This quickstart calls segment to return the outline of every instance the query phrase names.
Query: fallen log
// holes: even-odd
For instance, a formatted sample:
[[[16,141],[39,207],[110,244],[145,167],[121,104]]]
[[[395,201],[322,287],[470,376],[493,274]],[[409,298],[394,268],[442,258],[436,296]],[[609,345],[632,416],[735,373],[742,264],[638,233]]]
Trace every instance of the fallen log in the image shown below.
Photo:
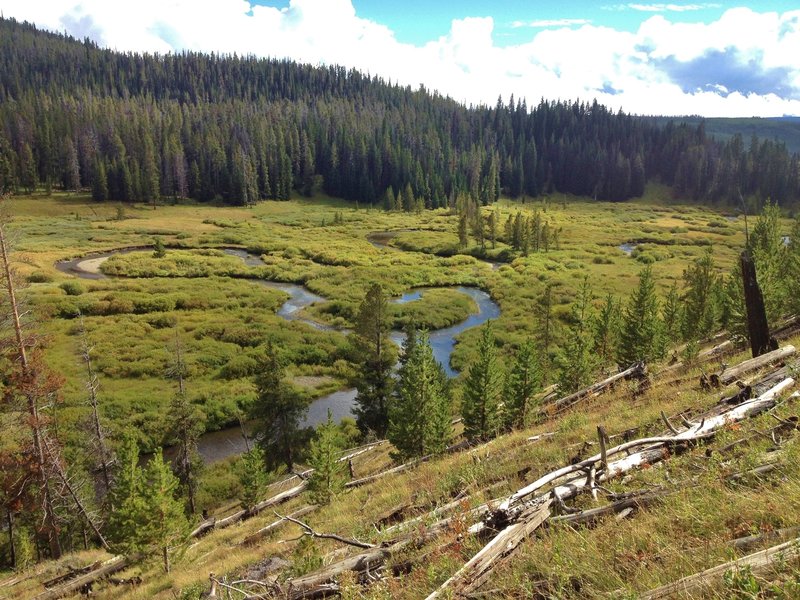
[[[49,589],[54,587],[74,578],[87,573],[96,569],[102,564],[98,561],[77,569],[72,569],[61,575],[55,577],[42,583],[43,587]]]
[[[101,563],[99,567],[89,572],[68,581],[54,588],[45,591],[34,597],[34,600],[56,600],[73,594],[84,587],[92,584],[98,580],[125,569],[132,561],[123,556],[116,556]]]
[[[797,537],[800,532],[800,526],[794,526],[783,528],[743,537],[735,539],[730,542],[738,551],[748,551],[768,540],[772,540],[785,539],[791,537]]]
[[[450,579],[428,598],[435,598],[453,591],[459,596],[474,588],[472,576],[483,579],[484,571],[474,569],[476,565],[483,565],[483,555],[495,556],[494,550],[483,551],[488,547],[502,547],[508,542],[509,553],[521,542],[515,534],[522,529],[515,527],[528,519],[536,525],[524,528],[527,537],[547,518],[536,524],[538,512],[531,513],[531,507],[540,507],[547,500],[548,513],[551,500],[563,505],[564,499],[573,497],[584,490],[592,490],[596,484],[610,479],[633,469],[662,460],[668,456],[667,449],[672,445],[712,436],[722,427],[755,415],[775,405],[780,394],[795,384],[793,378],[787,378],[757,398],[743,403],[721,414],[703,420],[698,424],[691,424],[685,431],[664,438],[646,438],[622,444],[574,465],[570,465],[544,475],[534,482],[522,488],[504,500],[483,520],[470,527],[470,533],[477,533],[488,528],[501,529],[499,542],[492,541],[468,563],[458,572],[459,576]],[[599,471],[596,467],[597,462],[640,445],[646,445],[644,449],[619,460],[609,463]],[[583,471],[584,475],[572,478],[551,488],[547,493],[532,497],[539,490],[577,472]]]
[[[726,571],[748,567],[755,576],[762,576],[768,573],[775,563],[783,563],[800,555],[800,538],[796,538],[790,541],[761,551],[717,566],[649,591],[640,596],[640,600],[654,600],[679,596],[692,596],[703,590],[708,590],[718,583]]]
[[[611,388],[617,381],[635,379],[639,380],[644,379],[647,375],[647,369],[645,363],[639,362],[630,367],[601,381],[595,383],[581,390],[560,398],[540,411],[540,416],[546,416],[563,412],[583,400],[590,397],[594,397],[601,394]]]
[[[551,498],[546,497],[539,504],[528,511],[520,521],[509,526],[498,534],[440,587],[428,596],[426,600],[434,600],[452,592],[456,595],[465,595],[470,593],[483,583],[497,563],[514,551],[521,542],[528,537],[550,516]]]
[[[424,456],[363,478],[353,480],[345,484],[345,488],[351,488],[363,486],[374,481],[387,476],[403,472],[429,461],[440,454],[430,454]],[[444,453],[452,453],[470,447],[470,442],[466,440],[452,445],[445,449]]]
[[[308,487],[308,480],[302,480],[299,484],[289,489],[279,493],[257,504],[250,509],[242,509],[222,519],[213,519],[202,522],[197,528],[190,533],[190,538],[197,537],[211,531],[226,528],[238,522],[256,515],[265,509],[280,504],[298,496]]]
[[[796,352],[795,346],[790,345],[786,346],[751,359],[746,360],[732,367],[726,367],[719,375],[711,375],[711,383],[716,386],[722,385],[725,386],[735,381],[745,374],[756,370],[770,364],[783,360]]]

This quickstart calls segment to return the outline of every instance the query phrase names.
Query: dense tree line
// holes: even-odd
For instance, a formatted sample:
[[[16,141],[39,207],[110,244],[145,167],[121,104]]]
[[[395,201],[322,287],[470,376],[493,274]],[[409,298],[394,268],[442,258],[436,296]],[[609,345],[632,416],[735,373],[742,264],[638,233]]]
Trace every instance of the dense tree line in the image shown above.
[[[752,140],[747,148],[739,136],[723,144],[706,137],[704,127],[670,123],[663,126],[591,103],[541,101],[535,108],[513,99],[491,106],[466,107],[436,93],[404,87],[340,67],[321,68],[280,60],[185,53],[164,56],[129,54],[100,49],[94,43],[37,31],[33,26],[0,19],[0,188],[26,191],[38,186],[91,189],[97,200],[148,201],[169,197],[246,204],[262,199],[286,199],[294,192],[309,194],[319,186],[331,195],[408,210],[456,204],[459,194],[485,206],[502,193],[514,197],[566,192],[607,200],[623,200],[642,194],[647,181],[662,181],[689,198],[739,203],[739,194],[769,197],[783,205],[800,198],[799,162],[779,142]]]

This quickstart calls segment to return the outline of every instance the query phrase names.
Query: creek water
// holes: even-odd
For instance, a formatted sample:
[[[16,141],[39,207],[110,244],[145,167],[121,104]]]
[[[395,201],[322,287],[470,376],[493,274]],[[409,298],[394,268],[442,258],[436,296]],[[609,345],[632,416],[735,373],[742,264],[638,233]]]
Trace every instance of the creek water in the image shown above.
[[[450,359],[456,343],[456,337],[463,332],[500,316],[500,308],[485,291],[473,287],[459,286],[452,289],[471,297],[477,305],[478,311],[456,325],[429,332],[430,341],[435,359],[443,366],[448,378],[459,375],[450,365]],[[305,318],[303,309],[315,303],[324,302],[328,299],[311,292],[306,286],[263,279],[252,279],[260,284],[287,293],[289,297],[276,313],[286,320],[296,320],[320,330],[335,330],[330,326]],[[205,463],[210,464],[241,453],[247,449],[241,426],[237,425],[201,435],[198,445],[199,454]],[[326,421],[328,409],[336,421],[351,415],[356,395],[356,389],[342,389],[314,400],[310,405],[303,425],[312,427]],[[93,254],[75,259],[56,263],[56,268],[63,272],[87,279],[102,279],[107,277],[98,268],[103,262],[114,255],[146,250],[148,248],[138,247]],[[265,265],[259,256],[238,248],[223,248],[224,253],[240,258],[247,266],[257,267]],[[390,301],[397,303],[417,302],[425,294],[426,288],[412,290]],[[392,331],[389,338],[400,347],[405,337],[401,331]],[[243,427],[246,434],[252,428],[246,422]],[[169,456],[169,448],[164,455]]]

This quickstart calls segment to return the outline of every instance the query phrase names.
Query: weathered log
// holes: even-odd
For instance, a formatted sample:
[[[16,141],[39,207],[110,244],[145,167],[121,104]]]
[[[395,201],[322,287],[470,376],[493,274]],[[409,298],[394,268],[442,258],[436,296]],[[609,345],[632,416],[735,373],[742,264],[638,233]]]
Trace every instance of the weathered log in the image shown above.
[[[778,349],[744,361],[732,367],[725,368],[723,372],[717,375],[720,384],[727,385],[738,379],[743,375],[751,372],[770,364],[783,360],[796,352],[795,346],[788,345]]]
[[[639,362],[630,367],[601,381],[595,383],[581,390],[560,398],[551,404],[544,407],[540,412],[540,416],[546,416],[563,412],[586,398],[593,397],[601,394],[609,389],[620,380],[643,379],[647,376],[647,369],[645,363]]]
[[[547,497],[536,506],[529,510],[520,521],[507,527],[497,535],[441,586],[427,597],[427,600],[434,600],[452,592],[456,595],[465,595],[473,591],[484,582],[498,562],[515,550],[518,545],[529,536],[550,516],[551,498]]]
[[[350,488],[359,487],[384,477],[394,474],[400,473],[411,469],[419,465],[429,461],[439,454],[430,454],[424,456],[366,477],[350,481],[345,484],[345,488]],[[445,450],[445,453],[452,453],[470,447],[470,442],[466,440],[452,445]]]
[[[484,571],[474,571],[474,566],[483,564],[484,551],[491,556],[496,543],[502,546],[507,539],[511,547],[509,552],[522,541],[516,538],[517,526],[530,520],[531,525],[525,528],[526,536],[531,534],[544,520],[533,526],[537,516],[530,518],[530,507],[548,501],[548,515],[550,499],[560,502],[590,488],[597,481],[605,481],[633,469],[662,460],[669,445],[684,441],[689,441],[711,436],[719,429],[726,425],[757,414],[775,405],[777,397],[784,391],[794,385],[794,379],[787,378],[760,397],[737,406],[722,414],[704,419],[698,424],[676,435],[663,438],[647,438],[622,444],[605,452],[607,457],[637,446],[646,445],[645,449],[611,463],[595,478],[588,474],[589,469],[602,459],[602,455],[596,455],[575,465],[570,465],[547,474],[508,497],[485,519],[469,528],[471,533],[477,533],[488,527],[504,527],[498,537],[503,536],[499,542],[493,541],[482,550],[459,572],[459,576],[447,581],[430,597],[436,597],[448,591],[455,584],[457,592],[474,589],[472,575],[483,580]],[[575,473],[581,469],[586,475],[573,478],[550,489],[547,494],[529,498],[544,486]]]
[[[649,591],[639,596],[643,600],[654,600],[679,596],[692,596],[705,589],[711,589],[727,571],[742,568],[749,568],[754,575],[759,576],[767,574],[774,564],[783,562],[800,556],[800,537],[747,556],[717,566]]]
[[[251,510],[243,509],[238,511],[221,519],[211,519],[203,522],[194,530],[190,534],[190,538],[197,537],[213,530],[222,529],[230,526],[238,522],[256,515],[265,509],[280,504],[298,496],[308,487],[308,480],[301,480],[299,484],[289,489],[279,493],[257,504]]]
[[[549,519],[548,523],[563,523],[573,525],[589,525],[601,518],[608,515],[621,513],[622,511],[630,509],[639,509],[654,503],[659,500],[668,495],[676,492],[679,488],[673,489],[649,490],[649,491],[626,495],[626,497],[619,499],[604,506],[585,510],[572,514],[555,516]]]
[[[800,532],[800,526],[794,526],[783,528],[743,537],[735,539],[730,542],[738,551],[748,551],[768,540],[773,540],[786,539],[792,537],[797,537]]]
[[[102,578],[125,569],[132,562],[124,556],[117,556],[105,561],[96,569],[75,578],[61,585],[35,596],[34,600],[56,600],[73,594],[82,588],[93,583]]]
[[[66,573],[55,577],[42,583],[43,587],[49,589],[82,575],[94,570],[100,567],[101,563],[102,562],[98,561],[77,569],[72,569]]]
[[[286,518],[282,518],[271,523],[248,536],[241,542],[241,545],[248,546],[256,544],[269,534],[289,522]],[[307,505],[287,515],[292,518],[299,518],[312,512],[318,508],[317,506]]]

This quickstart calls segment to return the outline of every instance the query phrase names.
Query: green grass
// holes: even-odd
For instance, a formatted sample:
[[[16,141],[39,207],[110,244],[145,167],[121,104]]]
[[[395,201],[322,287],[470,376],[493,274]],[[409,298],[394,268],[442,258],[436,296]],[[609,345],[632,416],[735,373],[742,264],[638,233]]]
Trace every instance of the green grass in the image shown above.
[[[352,367],[347,361],[347,340],[339,333],[318,331],[300,322],[289,323],[274,315],[286,295],[248,280],[262,278],[303,284],[329,301],[308,308],[305,316],[348,329],[370,284],[380,282],[391,297],[416,288],[441,287],[425,292],[421,301],[391,306],[395,328],[412,319],[421,327],[438,328],[459,322],[475,309],[472,301],[448,287],[473,285],[488,291],[503,311],[494,328],[501,352],[507,353],[536,331],[535,304],[546,284],[553,285],[556,316],[565,317],[577,286],[587,276],[597,299],[609,292],[625,297],[635,284],[641,266],[651,264],[662,292],[681,276],[686,264],[712,245],[717,263],[725,271],[732,265],[743,242],[743,222],[728,222],[713,210],[675,203],[664,188],[650,187],[645,200],[622,204],[596,203],[561,195],[522,203],[502,201],[495,206],[500,227],[518,211],[540,210],[543,219],[562,230],[559,248],[522,257],[501,241],[482,249],[473,242],[459,251],[457,240],[457,217],[443,210],[411,214],[362,209],[328,198],[261,203],[252,208],[217,207],[197,204],[151,207],[125,205],[121,219],[116,203],[97,204],[80,195],[20,197],[12,200],[19,274],[30,283],[23,293],[47,336],[47,361],[65,377],[63,419],[77,422],[85,412],[83,370],[78,358],[77,311],[85,315],[101,385],[103,414],[113,432],[130,423],[140,427],[146,448],[160,443],[160,427],[174,384],[164,378],[177,330],[184,344],[190,369],[189,394],[206,415],[208,430],[224,426],[252,399],[251,377],[260,345],[270,338],[287,354],[290,376],[329,376],[329,385],[306,390],[311,397],[345,384]],[[77,280],[54,269],[55,261],[97,251],[152,244],[157,237],[169,248],[162,259],[147,251],[115,256],[102,265],[103,272],[116,277],[98,281]],[[480,332],[474,329],[461,334],[452,359],[455,369],[465,369]],[[215,248],[240,245],[263,258],[264,266],[251,267]],[[374,248],[366,237],[387,230],[389,248]],[[617,247],[626,241],[639,244],[630,257]],[[481,259],[502,261],[496,270]],[[333,224],[337,212],[344,222]]]

